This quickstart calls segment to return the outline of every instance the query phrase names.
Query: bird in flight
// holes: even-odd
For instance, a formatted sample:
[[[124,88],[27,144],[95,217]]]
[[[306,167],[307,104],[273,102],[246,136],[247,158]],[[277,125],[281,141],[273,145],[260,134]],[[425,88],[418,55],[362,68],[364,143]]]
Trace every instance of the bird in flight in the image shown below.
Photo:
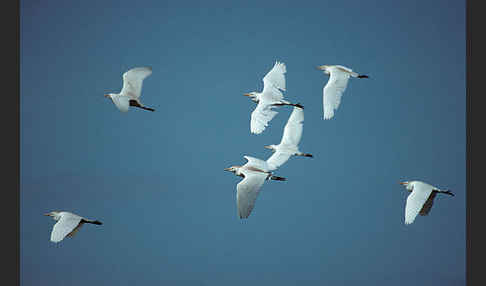
[[[366,75],[361,75],[353,71],[349,68],[339,65],[322,65],[317,67],[317,69],[322,70],[326,74],[330,75],[329,79],[327,83],[323,89],[323,105],[324,119],[331,119],[334,115],[334,111],[337,110],[340,104],[341,98],[347,86],[350,77],[361,78],[370,78]]]
[[[50,240],[55,243],[62,241],[66,237],[73,237],[83,224],[88,223],[92,224],[101,225],[102,223],[97,220],[90,220],[69,212],[63,211],[51,211],[53,212],[46,213],[45,216],[51,216],[56,222],[53,227]]]
[[[294,104],[283,99],[282,91],[286,91],[286,83],[285,78],[286,68],[285,64],[277,61],[271,70],[267,73],[263,79],[264,87],[262,93],[254,92],[246,93],[245,96],[247,96],[253,101],[257,103],[255,110],[251,113],[250,130],[252,134],[259,134],[263,132],[268,124],[278,112],[274,111],[273,108],[278,106],[287,105],[297,106],[303,108],[303,106],[299,104]]]
[[[151,111],[155,111],[153,108],[147,107],[142,104],[139,99],[141,95],[143,80],[147,77],[152,74],[152,67],[138,67],[129,70],[123,74],[123,86],[121,91],[117,94],[113,93],[105,94],[104,96],[111,99],[117,108],[122,112],[126,112],[129,110],[129,106],[134,106],[146,110]]]
[[[405,224],[409,224],[413,223],[417,215],[425,216],[428,215],[432,207],[436,195],[440,193],[449,195],[454,196],[452,192],[448,190],[442,190],[426,183],[419,181],[405,181],[399,183],[404,186],[410,193],[407,198],[405,210]]]
[[[303,109],[295,106],[284,128],[283,135],[281,141],[278,145],[269,145],[264,147],[274,151],[271,157],[267,159],[267,163],[270,169],[276,169],[286,162],[290,157],[294,155],[296,156],[313,157],[313,154],[304,153],[299,150],[298,145],[301,139],[303,131],[304,111]]]
[[[236,175],[245,178],[237,184],[237,208],[240,219],[247,219],[254,207],[260,189],[266,180],[270,180],[285,181],[286,179],[282,177],[274,176],[267,162],[250,156],[243,156],[248,162],[242,166],[232,166],[223,170],[232,172]]]

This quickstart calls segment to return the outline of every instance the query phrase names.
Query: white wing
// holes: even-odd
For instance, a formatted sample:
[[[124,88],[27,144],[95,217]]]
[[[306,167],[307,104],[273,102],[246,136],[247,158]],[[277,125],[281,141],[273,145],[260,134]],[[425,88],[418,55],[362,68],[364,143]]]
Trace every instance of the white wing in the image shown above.
[[[255,109],[251,114],[250,129],[251,133],[258,134],[262,133],[268,125],[268,122],[273,119],[274,116],[278,113],[271,108],[274,107],[265,100],[260,100],[257,105]]]
[[[285,78],[286,68],[285,64],[277,61],[272,69],[267,73],[263,79],[264,85],[265,86],[269,86],[271,85],[278,89],[285,91],[286,89],[286,85]]]
[[[245,178],[237,184],[237,204],[238,214],[240,218],[248,218],[248,217],[253,209],[260,189],[265,181],[268,174],[263,173],[250,171],[243,169],[240,171],[244,174]]]
[[[289,145],[297,147],[301,139],[303,131],[304,112],[302,108],[294,107],[294,108],[285,126],[282,138],[280,144],[283,145]]]
[[[283,136],[279,145],[279,149],[269,158],[267,160],[269,167],[269,171],[275,170],[287,161],[293,154],[293,150],[298,150],[298,145],[301,139],[303,131],[304,111],[298,107],[294,107],[293,111],[290,116],[284,128]]]
[[[244,155],[246,156],[243,156],[248,162],[243,166],[248,167],[254,167],[266,172],[268,171],[268,165],[266,161],[260,159]]]
[[[407,198],[405,212],[405,224],[409,224],[413,223],[413,222],[425,203],[428,199],[432,192],[433,187],[427,184],[417,182],[414,185],[412,191]]]
[[[330,75],[329,79],[327,83],[323,89],[323,99],[324,119],[331,119],[334,115],[334,111],[339,107],[342,95],[345,90],[347,86],[350,75],[348,72],[341,71],[340,69],[335,68],[330,70]]]
[[[152,73],[152,67],[139,67],[131,69],[123,74],[123,87],[120,94],[129,96],[136,99],[136,98],[140,97],[141,93],[143,80],[147,77]]]
[[[267,73],[263,79],[264,84],[264,88],[262,92],[262,96],[261,97],[267,100],[272,101],[277,101],[283,99],[283,95],[280,90],[286,91],[286,83],[285,79],[286,67],[284,63],[276,62],[273,68]]]
[[[51,234],[51,241],[54,242],[58,242],[62,240],[78,226],[81,221],[82,217],[69,213],[64,213],[61,217],[53,227]]]
[[[129,109],[129,102],[130,98],[127,96],[125,96],[120,94],[118,95],[113,95],[111,98],[116,107],[122,112],[127,112]]]
[[[289,152],[282,151],[278,150],[272,154],[272,156],[267,159],[268,169],[268,171],[273,171],[275,170],[285,163],[293,154],[292,154]]]

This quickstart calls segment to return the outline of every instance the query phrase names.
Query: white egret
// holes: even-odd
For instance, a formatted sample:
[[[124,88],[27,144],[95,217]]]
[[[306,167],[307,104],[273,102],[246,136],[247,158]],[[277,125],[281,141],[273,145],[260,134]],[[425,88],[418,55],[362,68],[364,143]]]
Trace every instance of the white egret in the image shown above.
[[[288,105],[297,106],[303,108],[303,106],[299,104],[294,104],[283,99],[283,95],[281,91],[285,91],[286,89],[285,78],[286,68],[285,64],[277,61],[272,69],[267,73],[263,79],[264,87],[262,93],[255,92],[251,92],[243,95],[250,97],[252,101],[257,102],[257,105],[255,109],[251,114],[250,129],[251,133],[258,134],[262,133],[268,124],[278,112],[274,111],[273,108],[277,106]]]
[[[304,153],[299,150],[298,145],[301,139],[303,131],[304,112],[302,108],[294,107],[294,108],[284,128],[283,135],[281,141],[278,145],[269,145],[264,147],[274,151],[271,157],[267,159],[267,163],[270,170],[276,169],[288,160],[292,155],[298,156],[313,157],[313,154]]]
[[[129,110],[129,106],[132,106],[151,111],[155,111],[153,108],[147,107],[142,104],[139,99],[141,95],[143,80],[147,77],[152,74],[152,67],[138,67],[129,70],[123,74],[123,86],[121,91],[118,95],[113,93],[105,94],[104,96],[111,99],[118,109],[122,112],[126,112]]]
[[[349,68],[339,65],[321,65],[316,68],[325,72],[323,73],[330,75],[329,79],[327,83],[323,89],[323,103],[324,119],[331,119],[334,115],[334,111],[339,107],[342,95],[346,88],[350,77],[361,78],[370,78],[366,75],[361,75],[353,71]]]
[[[240,219],[248,218],[248,217],[253,209],[260,189],[266,180],[272,180],[285,181],[286,179],[282,177],[274,176],[270,170],[267,162],[250,156],[243,156],[248,162],[242,166],[232,166],[223,170],[232,172],[236,175],[245,178],[237,184],[237,208]]]
[[[97,220],[90,220],[72,213],[64,211],[53,211],[43,215],[50,216],[57,221],[53,227],[51,234],[51,241],[56,243],[61,241],[66,237],[73,237],[82,225],[85,223],[100,225],[103,224]]]
[[[426,183],[419,181],[405,181],[399,183],[404,185],[410,193],[407,198],[405,210],[405,224],[412,224],[418,214],[423,216],[428,215],[432,207],[434,199],[438,193],[448,194],[446,195],[455,196],[452,192],[448,190],[442,190]]]

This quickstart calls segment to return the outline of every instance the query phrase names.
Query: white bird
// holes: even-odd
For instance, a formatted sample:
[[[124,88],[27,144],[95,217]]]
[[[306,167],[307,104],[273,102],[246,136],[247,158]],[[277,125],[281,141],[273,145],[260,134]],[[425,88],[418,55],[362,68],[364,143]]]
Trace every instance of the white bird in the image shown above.
[[[57,221],[53,227],[50,240],[57,243],[64,239],[66,237],[73,237],[82,225],[85,223],[100,225],[103,224],[97,220],[90,220],[72,213],[64,211],[53,211],[43,215],[50,216]]]
[[[126,112],[129,110],[129,106],[132,106],[144,109],[144,110],[155,111],[153,108],[146,107],[140,102],[140,98],[142,89],[143,80],[147,77],[152,74],[152,67],[138,67],[129,70],[123,74],[123,86],[121,92],[118,94],[113,93],[105,94],[104,96],[111,99],[118,109],[122,112]]]
[[[274,152],[271,157],[267,159],[267,163],[270,170],[275,170],[288,160],[292,155],[298,156],[313,157],[313,154],[304,153],[299,150],[298,145],[301,139],[303,131],[304,110],[295,106],[284,128],[283,135],[281,141],[278,145],[273,145],[263,146],[266,148],[273,150]]]
[[[245,156],[243,157],[249,161],[245,165],[241,166],[232,166],[223,170],[232,172],[236,175],[245,178],[237,184],[237,208],[240,219],[247,218],[253,209],[260,189],[266,180],[272,180],[285,181],[286,179],[282,177],[274,176],[270,170],[267,162],[250,156]]]
[[[297,106],[303,108],[303,105],[290,103],[289,101],[283,100],[283,95],[281,91],[285,91],[286,89],[285,78],[286,68],[285,64],[277,61],[272,69],[267,73],[263,79],[264,87],[262,93],[254,92],[246,93],[245,96],[247,96],[253,101],[258,103],[256,108],[251,114],[250,129],[251,133],[258,134],[262,133],[268,125],[268,122],[278,113],[272,109],[277,106],[288,105]]]
[[[323,73],[330,75],[329,79],[327,83],[323,89],[323,105],[324,119],[331,119],[334,115],[334,111],[339,107],[342,95],[346,88],[350,77],[361,78],[370,78],[366,75],[361,75],[353,71],[349,68],[339,65],[321,65],[316,68],[325,72]]]
[[[453,196],[455,195],[449,190],[442,190],[426,183],[419,181],[406,181],[404,182],[400,182],[400,184],[404,185],[410,193],[407,198],[405,210],[405,224],[412,224],[418,214],[423,216],[428,215],[432,207],[434,198],[436,197],[437,193],[441,193]]]

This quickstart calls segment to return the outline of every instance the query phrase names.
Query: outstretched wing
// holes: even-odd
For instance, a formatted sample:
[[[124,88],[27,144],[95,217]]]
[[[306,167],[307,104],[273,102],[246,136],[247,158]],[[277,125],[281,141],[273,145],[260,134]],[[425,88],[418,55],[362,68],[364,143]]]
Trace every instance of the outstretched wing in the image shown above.
[[[273,171],[275,170],[285,163],[293,154],[286,152],[280,151],[276,151],[267,159],[268,169],[268,171]]]
[[[295,146],[297,147],[301,139],[303,131],[304,111],[303,109],[295,106],[284,128],[282,139],[280,144]]]
[[[82,217],[72,214],[66,214],[61,217],[53,227],[51,234],[51,241],[54,242],[59,242],[64,239],[67,235],[74,231],[77,228],[81,221]]]
[[[421,210],[431,194],[433,188],[425,184],[415,183],[412,191],[407,198],[405,212],[405,224],[409,224],[413,223],[413,222],[420,211]]]
[[[258,134],[262,133],[268,125],[268,122],[273,119],[278,112],[274,111],[271,104],[269,104],[264,100],[260,100],[257,105],[255,109],[251,114],[250,129],[251,133]]]
[[[264,84],[264,88],[262,92],[262,98],[271,101],[277,101],[283,99],[283,95],[281,91],[286,91],[286,83],[285,78],[286,68],[285,64],[280,62],[276,62],[273,68],[267,73],[263,79]]]
[[[285,91],[286,89],[286,83],[285,78],[286,68],[285,64],[277,61],[272,69],[267,73],[263,79],[264,85],[265,86],[273,86],[278,89]]]
[[[143,80],[147,77],[152,73],[152,67],[138,67],[129,70],[123,74],[123,87],[120,93],[122,94],[136,99],[140,97],[142,88]]]
[[[73,229],[73,231],[72,231],[65,236],[67,237],[74,237],[74,236],[80,228],[81,228],[84,223],[82,220],[81,221],[78,225],[78,226]]]
[[[334,111],[338,108],[340,104],[341,98],[347,86],[350,75],[348,72],[342,70],[337,68],[330,69],[330,75],[329,79],[327,83],[323,89],[323,101],[324,119],[331,119],[334,115]]]
[[[253,209],[260,189],[265,181],[268,174],[258,172],[242,169],[241,172],[245,175],[244,179],[237,184],[237,204],[238,214],[241,219],[248,217]]]

